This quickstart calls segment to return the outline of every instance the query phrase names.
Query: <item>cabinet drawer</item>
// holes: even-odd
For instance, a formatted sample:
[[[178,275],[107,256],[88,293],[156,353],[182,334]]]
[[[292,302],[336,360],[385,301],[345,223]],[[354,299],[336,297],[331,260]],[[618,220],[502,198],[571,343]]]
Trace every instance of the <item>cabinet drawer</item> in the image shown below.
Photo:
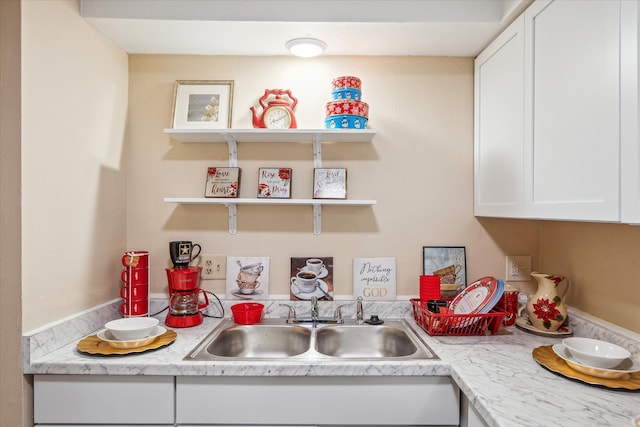
[[[34,423],[69,424],[174,424],[174,377],[166,376],[111,376],[89,375],[35,375],[34,380]]]
[[[314,425],[322,424],[335,425],[458,425],[460,406],[459,390],[449,377],[215,377],[178,377],[176,387],[176,420],[178,424],[291,424]]]

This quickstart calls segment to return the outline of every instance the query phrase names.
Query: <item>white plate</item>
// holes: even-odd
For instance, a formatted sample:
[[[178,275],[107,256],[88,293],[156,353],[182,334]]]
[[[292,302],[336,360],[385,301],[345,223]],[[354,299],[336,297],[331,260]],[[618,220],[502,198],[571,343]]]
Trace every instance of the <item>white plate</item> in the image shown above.
[[[324,293],[319,289],[315,288],[314,292],[304,293],[306,292],[301,292],[297,285],[295,285],[295,281],[291,285],[291,291],[296,298],[304,300],[310,300],[314,296],[320,299],[320,298],[325,297]],[[328,290],[328,285],[322,280],[318,279],[317,281],[319,285],[327,294],[331,295]]]
[[[640,371],[640,364],[628,358],[614,369],[608,369],[592,367],[578,361],[571,354],[562,343],[557,343],[552,346],[553,351],[561,358],[572,368],[585,374],[601,378],[613,379],[626,378],[631,374]]]
[[[235,290],[231,292],[233,296],[241,298],[250,299],[252,299],[259,295],[263,295],[264,291],[259,289],[255,289],[251,294],[244,294],[238,290]]]
[[[168,331],[162,326],[158,325],[153,328],[148,336],[137,340],[124,340],[124,341],[115,339],[109,330],[105,329],[102,330],[97,333],[97,337],[101,340],[106,342],[114,348],[125,349],[129,349],[146,346],[150,344],[158,337]]]
[[[528,316],[516,317],[516,326],[521,329],[536,335],[547,337],[562,337],[574,335],[573,334],[572,328],[568,326],[561,326],[558,330],[554,331],[541,330],[532,325],[529,320]]]
[[[465,288],[454,299],[449,305],[449,309],[456,314],[475,314],[487,312],[492,308],[491,302],[495,301],[497,303],[504,289],[504,284],[501,288],[498,280],[492,277],[486,277],[476,281]]]

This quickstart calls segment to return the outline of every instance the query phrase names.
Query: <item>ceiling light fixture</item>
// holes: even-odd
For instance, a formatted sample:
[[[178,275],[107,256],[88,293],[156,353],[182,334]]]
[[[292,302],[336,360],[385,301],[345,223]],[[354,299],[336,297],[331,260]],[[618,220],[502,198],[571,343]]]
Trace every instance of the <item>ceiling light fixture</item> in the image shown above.
[[[309,58],[318,56],[322,54],[327,47],[326,43],[318,39],[312,38],[295,38],[286,42],[285,47],[289,50],[292,55],[300,57]]]

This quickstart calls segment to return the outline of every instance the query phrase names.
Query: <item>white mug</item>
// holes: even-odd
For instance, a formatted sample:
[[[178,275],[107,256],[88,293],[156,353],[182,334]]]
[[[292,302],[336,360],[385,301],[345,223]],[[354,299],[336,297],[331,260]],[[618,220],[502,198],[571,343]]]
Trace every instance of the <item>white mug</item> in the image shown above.
[[[312,271],[316,273],[320,273],[324,267],[323,261],[321,259],[317,258],[311,258],[306,261],[306,268],[308,271]]]
[[[317,280],[317,273],[310,271],[299,271],[296,276],[291,278],[291,282],[303,293],[310,293],[315,291]]]

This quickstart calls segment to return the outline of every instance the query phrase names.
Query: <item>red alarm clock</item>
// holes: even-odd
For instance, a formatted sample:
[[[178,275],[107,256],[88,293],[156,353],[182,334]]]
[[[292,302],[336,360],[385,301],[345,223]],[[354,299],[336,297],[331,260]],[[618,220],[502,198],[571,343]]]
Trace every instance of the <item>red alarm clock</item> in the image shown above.
[[[298,100],[292,95],[290,90],[274,89],[266,89],[264,95],[258,100],[262,109],[262,114],[260,117],[257,113],[255,107],[249,107],[253,114],[253,124],[254,128],[284,129],[297,128],[296,117],[295,119],[294,110]],[[267,102],[267,98],[274,96]]]

